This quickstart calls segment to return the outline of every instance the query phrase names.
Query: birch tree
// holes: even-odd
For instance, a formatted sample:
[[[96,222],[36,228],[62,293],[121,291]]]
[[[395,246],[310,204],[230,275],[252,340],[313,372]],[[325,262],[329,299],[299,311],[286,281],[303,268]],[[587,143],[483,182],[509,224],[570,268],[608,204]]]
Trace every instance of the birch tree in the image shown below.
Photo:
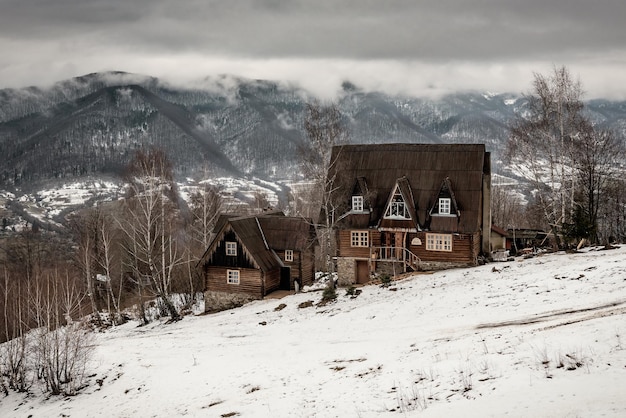
[[[534,197],[541,207],[545,223],[550,227],[559,245],[560,236],[566,235],[570,238],[585,238],[595,242],[599,241],[598,222],[601,206],[608,202],[603,196],[612,182],[619,174],[618,168],[624,158],[623,143],[611,132],[597,129],[584,113],[581,83],[572,79],[567,67],[558,67],[548,76],[535,74],[533,93],[528,96],[528,107],[511,126],[508,154],[521,170],[527,170],[534,187]]]
[[[321,255],[324,261],[324,269],[328,272],[334,272],[334,264],[332,259],[334,244],[334,228],[336,212],[336,204],[333,200],[333,196],[336,186],[334,176],[330,174],[335,163],[332,159],[333,146],[349,143],[349,133],[343,121],[341,113],[337,104],[333,103],[325,105],[315,102],[307,103],[304,125],[308,141],[303,145],[301,152],[303,171],[305,175],[312,183],[312,201],[319,203],[316,207],[321,207],[321,213],[317,223],[318,235],[321,246]]]
[[[215,186],[207,185],[201,189],[192,194],[190,198],[190,205],[192,220],[190,229],[192,238],[195,244],[200,247],[202,253],[205,251],[209,244],[211,239],[211,234],[219,215],[224,210],[224,202],[219,192],[219,188]]]
[[[555,67],[550,75],[534,74],[533,92],[527,96],[529,106],[518,117],[511,126],[508,147],[508,155],[519,168],[529,174],[534,187],[534,191],[542,209],[545,222],[551,229],[556,239],[556,244],[560,245],[559,237],[562,232],[563,224],[571,222],[575,204],[576,177],[574,173],[574,143],[582,133],[589,129],[590,124],[583,114],[582,89],[579,81],[573,80],[567,67]]]
[[[171,166],[163,151],[153,149],[147,152],[139,151],[131,164],[129,172],[129,195],[126,201],[125,216],[121,223],[127,239],[125,248],[133,262],[129,264],[136,278],[140,283],[147,282],[166,308],[172,320],[180,320],[180,315],[171,298],[171,287],[175,268],[183,263],[183,249],[179,247],[177,237],[181,228],[177,204],[178,200]]]

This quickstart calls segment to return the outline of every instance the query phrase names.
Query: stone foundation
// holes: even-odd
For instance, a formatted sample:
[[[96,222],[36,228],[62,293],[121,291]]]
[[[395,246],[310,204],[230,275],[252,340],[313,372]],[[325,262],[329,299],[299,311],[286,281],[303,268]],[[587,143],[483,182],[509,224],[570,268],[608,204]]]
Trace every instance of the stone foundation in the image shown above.
[[[355,283],[356,279],[356,259],[348,257],[337,257],[337,278],[339,286],[347,286]]]
[[[356,283],[356,264],[357,260],[362,260],[361,258],[343,257],[337,257],[337,274],[339,286],[348,286]],[[477,265],[477,263],[465,262],[455,262],[425,261],[421,260],[419,271],[434,271],[458,268],[472,267]],[[378,261],[376,264],[375,276],[387,275],[391,277],[405,273],[403,262],[388,262]]]
[[[476,264],[468,262],[464,263],[456,262],[449,262],[427,261],[423,261],[423,259],[420,263],[420,271],[434,271],[450,269],[457,268],[463,268],[476,266]]]
[[[205,298],[205,312],[216,312],[236,308],[257,299],[251,295],[244,294],[211,291],[206,291],[204,296]]]
[[[404,274],[404,264],[399,262],[382,262],[380,261],[376,263],[376,269],[375,274],[378,276],[384,275],[388,275],[389,277],[393,277],[397,275]]]

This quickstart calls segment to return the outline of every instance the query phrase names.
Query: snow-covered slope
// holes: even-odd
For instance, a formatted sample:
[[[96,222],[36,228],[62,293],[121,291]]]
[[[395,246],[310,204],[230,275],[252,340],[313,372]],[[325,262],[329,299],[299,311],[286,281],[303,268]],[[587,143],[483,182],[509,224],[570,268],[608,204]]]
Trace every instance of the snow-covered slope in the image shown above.
[[[373,285],[362,287],[360,296],[351,299],[340,288],[338,300],[326,306],[299,308],[300,303],[321,300],[319,291],[255,302],[238,309],[207,316],[189,317],[175,324],[155,324],[143,328],[131,323],[97,335],[97,348],[90,366],[90,385],[75,397],[65,398],[15,394],[0,397],[0,417],[179,417],[261,417],[500,416],[529,417],[626,416],[626,246],[611,250],[594,249],[577,254],[554,254],[473,268],[418,275],[397,281],[390,289]]]

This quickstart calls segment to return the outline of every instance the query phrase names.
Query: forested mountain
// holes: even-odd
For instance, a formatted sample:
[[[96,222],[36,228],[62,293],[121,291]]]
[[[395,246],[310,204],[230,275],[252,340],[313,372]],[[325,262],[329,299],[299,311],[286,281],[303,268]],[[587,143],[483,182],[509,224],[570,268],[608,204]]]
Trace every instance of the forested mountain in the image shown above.
[[[305,102],[312,100],[304,91],[269,81],[255,81],[222,77],[206,81],[206,85],[196,88],[171,88],[154,78],[123,73],[99,73],[60,82],[49,88],[0,89],[0,144],[3,161],[0,180],[4,186],[25,186],[34,180],[70,177],[102,173],[119,173],[136,149],[152,145],[165,149],[174,164],[178,175],[191,176],[199,170],[234,176],[252,174],[259,177],[290,178],[297,174],[297,149],[304,139],[303,120]],[[382,142],[469,143],[484,142],[497,157],[507,138],[507,122],[526,103],[522,97],[511,94],[456,94],[437,99],[391,96],[380,93],[363,91],[346,82],[338,100],[353,142],[362,143]],[[626,102],[593,101],[587,105],[596,120],[623,133],[626,129]]]
[[[152,145],[166,150],[179,177],[190,177],[199,172],[233,176],[248,174],[263,178],[296,178],[298,173],[298,147],[304,141],[303,120],[305,104],[313,99],[302,90],[274,82],[237,79],[225,76],[207,80],[201,88],[172,88],[154,78],[123,73],[97,73],[60,82],[49,88],[0,89],[0,144],[3,162],[0,171],[0,181],[4,187],[25,187],[34,180],[65,179],[80,176],[107,173],[119,174],[137,149]],[[507,139],[507,123],[526,103],[521,95],[464,93],[433,99],[396,96],[364,91],[346,81],[338,101],[353,142],[485,143],[494,154],[495,165]],[[626,102],[593,101],[588,103],[588,109],[595,121],[616,130],[622,136],[626,131]]]
[[[304,139],[303,122],[305,103],[313,99],[303,91],[272,82],[236,79],[226,76],[206,81],[203,87],[173,89],[153,78],[123,73],[99,73],[60,82],[49,88],[0,89],[0,144],[3,160],[0,180],[4,186],[25,185],[34,180],[72,177],[100,173],[119,173],[138,148],[153,146],[166,150],[179,176],[191,176],[200,170],[234,176],[252,174],[259,177],[290,178],[297,176],[297,148]],[[507,122],[526,103],[522,97],[511,94],[456,94],[437,99],[391,96],[375,92],[365,92],[346,82],[338,101],[354,143],[390,142],[461,143],[484,142],[498,157],[507,137]],[[587,105],[595,120],[622,133],[626,130],[626,102],[593,101]]]

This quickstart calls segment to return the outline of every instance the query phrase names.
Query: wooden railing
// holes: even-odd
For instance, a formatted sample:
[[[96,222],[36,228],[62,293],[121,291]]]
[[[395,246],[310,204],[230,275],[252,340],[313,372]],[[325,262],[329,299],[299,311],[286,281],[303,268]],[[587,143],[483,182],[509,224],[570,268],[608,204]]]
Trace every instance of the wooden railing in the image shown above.
[[[385,246],[383,247],[370,247],[370,258],[374,261],[383,261],[402,262],[406,266],[411,268],[416,271],[419,269],[420,261],[419,257],[406,248],[404,247],[389,247]]]

